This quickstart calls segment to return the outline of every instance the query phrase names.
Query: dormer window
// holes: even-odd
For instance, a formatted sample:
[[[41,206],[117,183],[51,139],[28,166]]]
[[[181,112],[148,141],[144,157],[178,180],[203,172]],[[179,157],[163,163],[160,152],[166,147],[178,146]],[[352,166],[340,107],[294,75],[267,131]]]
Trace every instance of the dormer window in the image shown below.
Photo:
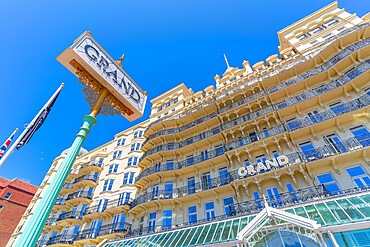
[[[160,106],[158,109],[158,111],[161,111],[163,107],[164,106]]]
[[[301,41],[307,39],[310,35],[308,33],[304,33],[306,34],[303,34],[297,37],[298,40]]]
[[[310,31],[311,35],[315,34],[325,29],[324,28],[323,26],[319,26]]]
[[[174,104],[178,102],[178,98],[177,98],[173,100],[173,102]]]

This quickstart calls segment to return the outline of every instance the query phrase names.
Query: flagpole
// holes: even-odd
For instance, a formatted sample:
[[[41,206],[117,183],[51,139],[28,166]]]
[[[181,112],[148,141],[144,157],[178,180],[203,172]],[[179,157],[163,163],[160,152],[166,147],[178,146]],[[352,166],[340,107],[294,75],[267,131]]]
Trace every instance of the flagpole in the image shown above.
[[[27,126],[21,134],[0,160],[0,168],[6,160],[14,151],[17,146],[29,129],[33,126],[35,122],[41,114],[46,107],[55,99],[61,90],[64,85],[64,83],[63,82],[52,96],[47,102],[33,119],[30,124],[27,125]]]
[[[3,146],[7,145],[3,153],[0,153],[1,157],[0,155],[0,159],[2,158],[8,149],[7,149],[13,138],[14,138],[15,134],[19,129],[17,127],[14,132],[13,130],[13,132],[9,137],[4,143],[1,147],[0,150]],[[7,144],[8,140],[10,142]]]

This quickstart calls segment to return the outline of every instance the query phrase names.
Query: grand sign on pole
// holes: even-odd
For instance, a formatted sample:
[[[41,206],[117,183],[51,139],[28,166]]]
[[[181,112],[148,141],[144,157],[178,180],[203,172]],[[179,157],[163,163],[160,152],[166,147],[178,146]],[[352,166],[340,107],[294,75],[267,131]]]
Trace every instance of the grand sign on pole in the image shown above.
[[[67,48],[57,59],[60,62],[73,73],[78,77],[76,67],[72,64],[77,62],[84,69],[94,78],[100,83],[102,87],[107,89],[116,99],[129,109],[131,110],[128,114],[127,111],[124,115],[130,122],[142,116],[144,111],[147,95],[128,75],[104,50],[91,36],[90,32],[86,31],[74,42],[72,46]]]

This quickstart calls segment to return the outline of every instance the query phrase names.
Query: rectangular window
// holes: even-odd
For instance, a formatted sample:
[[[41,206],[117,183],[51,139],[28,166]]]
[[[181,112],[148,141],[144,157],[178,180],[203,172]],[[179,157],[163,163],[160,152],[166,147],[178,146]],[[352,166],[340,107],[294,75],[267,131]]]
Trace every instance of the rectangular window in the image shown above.
[[[220,168],[219,171],[220,181],[221,185],[224,185],[229,183],[229,176],[228,171],[226,167],[222,167],[224,168]]]
[[[310,118],[313,123],[315,123],[323,121],[323,119],[321,115],[318,110],[313,110],[309,112],[307,112],[308,117]]]
[[[337,115],[340,115],[345,113],[349,111],[348,110],[344,104],[340,101],[336,102],[331,104],[329,104],[329,108]]]
[[[234,205],[233,206],[234,202],[233,197],[223,198],[224,206],[225,214],[228,216],[233,216],[237,213],[236,212]]]
[[[163,210],[163,220],[162,227],[163,225],[163,230],[167,230],[171,229],[172,221],[172,210]]]
[[[159,186],[160,185],[156,184],[152,186],[152,200],[154,200],[158,199],[159,191]]]
[[[168,181],[170,182],[165,182],[165,186],[164,195],[165,199],[172,198],[173,196],[173,181]]]
[[[131,193],[123,192],[125,193],[121,193],[119,196],[118,202],[117,205],[118,206],[125,204],[128,204],[130,201],[130,197]]]
[[[327,144],[329,144],[330,150],[331,148],[333,152],[338,153],[342,153],[347,151],[346,147],[344,146],[342,142],[339,138],[334,132],[333,134],[331,134],[324,136],[324,139]]]
[[[272,206],[275,207],[281,206],[282,204],[282,203],[278,189],[275,186],[274,188],[270,188],[266,190],[267,193]]]
[[[189,179],[188,177],[188,194],[192,194],[195,193],[195,179],[194,177],[190,177]]]
[[[3,205],[0,205],[0,213],[4,207]]]
[[[156,212],[153,212],[149,214],[148,227],[148,232],[154,232],[155,230],[156,213]]]
[[[339,22],[339,20],[337,19],[333,19],[325,23],[326,27],[327,25],[328,27],[333,25]]]
[[[311,34],[315,34],[323,30],[325,28],[323,26],[319,26],[310,31]]]
[[[128,182],[129,173],[124,173],[123,181],[123,185],[127,184]]]
[[[113,159],[117,158],[121,158],[122,153],[121,149],[120,151],[115,151],[113,154]]]
[[[215,219],[214,203],[215,202],[207,202],[209,203],[205,203],[205,210],[206,218],[208,221],[211,220]]]
[[[297,129],[301,127],[300,123],[298,121],[294,116],[293,118],[291,118],[287,120],[286,121],[286,125],[287,123],[288,127],[291,131]]]
[[[201,133],[199,134],[199,138],[200,140],[206,138],[206,132]]]
[[[218,127],[216,127],[212,129],[212,134],[214,135],[220,133],[220,128]]]
[[[351,178],[357,186],[362,187],[369,186],[370,184],[370,179],[369,177],[361,166],[355,166],[357,167],[347,168],[346,170],[348,174],[349,174]]]
[[[111,173],[116,173],[118,169],[118,164],[114,164],[109,166],[108,174]]]
[[[4,198],[6,200],[7,200],[11,197],[12,193],[8,192],[7,193]]]
[[[110,180],[105,180],[104,183],[103,187],[103,191],[111,191],[112,187],[113,187],[114,179],[108,179]]]
[[[161,169],[161,163],[159,162],[154,164],[154,168],[155,172],[159,172]]]
[[[140,130],[135,132],[134,133],[134,138],[138,138],[142,137],[143,133],[144,132]]]
[[[102,167],[104,160],[104,158],[99,158],[98,165],[100,167]]]
[[[324,187],[328,192],[340,192],[340,188],[339,187],[335,181],[333,177],[330,173],[326,173],[328,174],[325,174],[317,176],[317,177],[319,181]]]
[[[131,201],[130,200],[131,193],[126,192],[125,198],[124,202],[127,204]]]
[[[130,172],[129,179],[128,183],[130,184],[134,184],[134,177],[135,173],[134,172]]]
[[[166,170],[173,170],[174,168],[174,160],[167,160],[166,163]]]
[[[178,102],[178,98],[177,98],[173,100],[173,102],[174,104]]]
[[[167,146],[167,150],[173,150],[174,148],[174,143],[168,143]]]
[[[103,190],[101,191],[106,191],[108,187],[109,181],[110,180],[106,180],[104,181]]]
[[[311,141],[307,141],[299,144],[299,146],[301,149],[303,153],[307,160],[308,161],[310,161],[315,160],[319,158],[319,156],[316,150],[312,144]]]
[[[216,154],[216,156],[222,155],[224,153],[224,149],[222,144],[221,144],[219,146],[218,144],[215,148]]]
[[[128,159],[128,163],[127,166],[136,166],[138,162],[138,157],[131,157]]]
[[[207,173],[203,173],[201,177],[202,189],[203,190],[207,190],[212,188],[212,181],[211,179],[210,172],[205,172]]]
[[[203,161],[208,159],[209,158],[208,155],[208,150],[203,150],[200,152],[201,156],[201,160]]]
[[[131,147],[130,151],[138,151],[140,148],[140,143],[133,143],[132,145],[131,143]]]
[[[188,157],[187,155],[187,165],[192,165],[194,162],[194,156],[193,155],[189,155]]]
[[[126,144],[125,143],[125,139],[123,138],[119,139],[117,141],[117,146],[122,145]]]
[[[108,199],[100,199],[98,205],[97,213],[98,212],[104,212],[106,208],[108,203]]]
[[[189,145],[193,143],[193,138],[191,137],[192,138],[188,138],[186,141],[186,145]]]
[[[355,137],[361,144],[364,148],[365,147],[370,145],[370,134],[366,127],[362,125],[357,126],[352,128],[350,128],[350,130]]]
[[[196,206],[192,206],[188,207],[188,219],[190,224],[198,222],[197,221],[197,215]]]

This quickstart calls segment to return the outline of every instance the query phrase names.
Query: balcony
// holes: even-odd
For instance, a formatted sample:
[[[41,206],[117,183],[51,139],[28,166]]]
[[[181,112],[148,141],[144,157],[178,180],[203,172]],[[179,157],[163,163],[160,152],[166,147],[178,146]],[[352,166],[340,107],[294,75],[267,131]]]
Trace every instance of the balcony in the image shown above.
[[[127,202],[126,198],[122,198],[124,199],[117,199],[109,201],[106,205],[103,204],[90,206],[86,209],[83,216],[84,220],[91,220],[97,218],[103,218],[119,213],[127,213],[130,207],[132,201],[131,197]]]
[[[75,191],[75,189],[73,187],[73,183],[69,182],[68,182],[66,183],[65,183],[61,190],[60,194],[67,194],[74,193]]]
[[[67,196],[67,197],[65,200],[65,204],[70,206],[71,205],[78,203],[81,203],[88,204],[91,202],[92,198],[92,192],[84,191],[79,191],[77,192],[76,192]]]
[[[94,172],[101,172],[103,168],[102,169],[102,164],[98,162],[92,161],[94,162],[91,162],[84,164],[79,167],[79,174],[82,175],[89,174],[87,173]]]
[[[60,247],[66,247],[73,246],[74,240],[76,236],[77,235],[69,234],[61,234],[63,235],[58,235],[50,238],[46,243],[47,246]],[[40,247],[42,246],[41,244]]]
[[[65,212],[59,215],[59,216],[56,221],[56,225],[64,227],[71,224],[82,225],[83,223],[82,219],[83,213],[84,212],[78,211],[68,211],[70,212]]]
[[[233,87],[218,94],[209,100],[177,115],[174,115],[159,119],[150,124],[147,129],[148,130],[153,126],[164,121],[169,121],[181,118],[207,106],[229,95],[239,91],[259,80],[264,80],[277,74],[289,69],[293,66],[297,65],[315,57],[318,53],[316,50],[325,48],[332,43],[326,42],[315,49],[316,52],[286,64],[282,67],[278,68],[271,72],[264,75],[260,78],[254,78],[246,81],[236,87]],[[306,79],[314,76],[327,70],[356,51],[368,45],[368,40],[362,40],[347,47],[343,50],[321,65],[309,71],[303,73],[265,90],[258,92],[257,98],[281,90]],[[150,140],[159,136],[183,131],[184,130],[170,129],[159,131],[151,135],[144,141],[143,146]],[[338,39],[351,32],[355,32],[360,29],[370,26],[370,24],[364,24],[362,25],[353,27],[337,35],[330,38],[330,40]],[[238,103],[233,103],[222,108],[221,112],[224,112],[237,106],[238,106]],[[256,98],[252,96],[245,98],[245,103]],[[197,120],[188,124],[195,126]],[[208,116],[212,115],[216,116],[218,113],[214,112],[217,114],[212,113]],[[198,121],[204,122],[202,118]]]
[[[74,180],[73,184],[73,188],[76,190],[77,190],[84,187],[95,187],[97,185],[96,181],[98,180],[98,176],[92,175],[86,175],[79,177]]]
[[[119,223],[116,223],[104,225],[100,228],[88,229],[81,231],[78,233],[75,239],[76,243],[80,244],[85,243],[90,239],[96,239],[100,240],[107,239],[122,237],[126,234],[131,230],[131,224],[124,222],[126,223],[117,222]]]
[[[348,152],[354,151],[365,147],[370,146],[370,134],[365,134],[360,136],[350,138],[339,141],[334,144],[328,144],[309,150],[302,152],[294,152],[286,155],[288,158],[288,163],[283,166],[278,165],[280,167],[271,169],[278,169],[283,167],[301,163],[307,163],[323,159]],[[177,198],[184,197],[196,193],[216,188],[244,178],[238,175],[238,170],[233,170],[226,176],[213,178],[206,181],[199,182],[192,185],[179,188],[167,191],[165,190],[159,190],[145,193],[140,195],[135,198],[131,205],[131,209],[140,204],[158,200]],[[257,164],[252,164],[256,172],[257,169]],[[256,174],[250,174],[246,176],[253,176]]]
[[[58,198],[54,205],[53,209],[51,210],[54,212],[60,210],[67,210],[69,209],[69,205],[66,204],[66,201],[64,197],[60,197],[62,198]]]

